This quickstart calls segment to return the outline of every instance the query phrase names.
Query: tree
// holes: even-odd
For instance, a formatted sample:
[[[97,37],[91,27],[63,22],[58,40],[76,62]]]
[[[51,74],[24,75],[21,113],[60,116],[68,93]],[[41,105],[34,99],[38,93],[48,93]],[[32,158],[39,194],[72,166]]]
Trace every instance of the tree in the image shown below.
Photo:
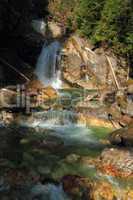
[[[90,36],[91,36],[95,28],[95,27],[100,19],[103,5],[104,5],[104,0],[94,0],[96,1],[88,0],[80,0],[78,4],[78,7],[75,13],[76,13],[77,28],[79,29],[82,34],[89,37]]]
[[[123,46],[124,44],[129,45],[130,45],[130,41],[132,37],[133,30],[132,21],[133,14],[132,13],[133,9],[132,8],[131,0],[106,0],[102,14],[101,18],[95,30],[95,33],[93,37],[93,40],[97,42],[98,41],[108,41],[109,44],[117,46],[118,45],[119,50],[121,50],[122,52]],[[120,47],[121,45],[121,49]]]

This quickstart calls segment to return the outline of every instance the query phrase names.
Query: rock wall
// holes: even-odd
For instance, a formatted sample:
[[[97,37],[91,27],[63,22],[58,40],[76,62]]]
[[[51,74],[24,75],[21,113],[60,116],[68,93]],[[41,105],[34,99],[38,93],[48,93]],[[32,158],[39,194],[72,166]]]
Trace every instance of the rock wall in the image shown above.
[[[63,66],[65,66],[65,69],[64,78],[69,80],[69,82],[75,83],[79,85],[79,81],[81,86],[83,87],[88,85],[87,89],[88,88],[91,88],[90,86],[92,83],[92,88],[98,87],[96,86],[103,88],[117,89],[117,86],[114,79],[114,74],[115,74],[119,87],[124,87],[126,83],[127,73],[127,71],[122,68],[121,67],[118,61],[118,57],[117,59],[110,50],[106,51],[102,48],[99,48],[94,51],[93,52],[93,47],[88,41],[83,38],[82,38],[77,35],[74,35],[68,39],[66,42],[64,50],[65,58]],[[85,73],[83,74],[88,76],[88,81],[86,81],[86,78],[81,76],[83,71]],[[114,73],[113,75],[112,69],[113,68]],[[112,68],[111,69],[110,62],[112,66]],[[126,66],[126,63],[123,64]],[[85,84],[82,83],[85,82]]]
[[[33,18],[40,18],[45,17],[46,12],[47,14],[46,8],[47,10],[47,1],[37,0],[39,1],[33,0],[25,0],[21,1],[13,0],[1,0],[0,5],[0,31],[4,31],[5,32],[9,35],[23,35],[29,28],[30,23]]]
[[[13,0],[1,0],[0,3],[0,54],[0,58],[4,59],[9,65],[2,63],[0,59],[1,71],[5,71],[4,72],[5,75],[9,74],[8,78],[5,76],[6,81],[9,80],[12,82],[12,77],[16,78],[17,80],[16,74],[10,76],[9,66],[10,65],[12,65],[16,68],[22,72],[23,72],[23,67],[29,69],[25,66],[35,66],[36,60],[41,50],[43,44],[44,44],[45,40],[44,36],[34,30],[33,29],[31,23],[33,19],[37,19],[41,17],[45,17],[46,13],[47,5],[47,1],[43,2],[45,1],[39,0],[40,1],[32,0],[25,0],[21,1]],[[0,81],[4,82],[3,74],[0,78],[1,79]],[[30,65],[25,65],[24,63],[28,63]],[[20,61],[24,61],[23,63]]]

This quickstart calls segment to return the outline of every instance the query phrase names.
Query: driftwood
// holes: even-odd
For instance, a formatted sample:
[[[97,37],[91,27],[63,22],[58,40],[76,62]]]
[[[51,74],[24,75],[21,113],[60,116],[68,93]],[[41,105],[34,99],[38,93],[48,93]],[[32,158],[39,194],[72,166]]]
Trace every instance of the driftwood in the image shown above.
[[[9,67],[17,73],[22,77],[28,82],[30,81],[30,79],[17,69],[6,61],[2,58],[0,58],[0,60],[1,62]]]
[[[120,87],[115,74],[111,61],[109,57],[107,55],[106,57],[108,62],[113,76],[117,89],[120,90]]]
[[[96,78],[95,79],[99,82],[99,78],[97,76],[90,67],[86,61],[86,60],[83,54],[82,53],[82,49],[78,46],[77,42],[73,39],[72,38],[72,43],[75,48],[77,51],[83,63],[85,63],[85,64],[87,67],[88,73],[87,74],[92,76]],[[87,57],[88,59],[88,56]]]
[[[95,52],[93,52],[90,48],[86,47],[84,49],[91,53],[91,54],[95,56]]]

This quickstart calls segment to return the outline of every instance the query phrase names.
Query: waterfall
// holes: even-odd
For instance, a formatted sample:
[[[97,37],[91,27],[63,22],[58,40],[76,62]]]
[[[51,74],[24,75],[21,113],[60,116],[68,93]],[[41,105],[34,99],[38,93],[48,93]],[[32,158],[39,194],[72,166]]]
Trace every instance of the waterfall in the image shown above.
[[[36,68],[35,72],[39,80],[46,86],[50,85],[51,86],[55,88],[55,89],[59,89],[61,87],[60,72],[58,68],[58,53],[60,49],[60,43],[57,41],[55,41],[50,44],[51,45],[46,46],[44,45],[41,52],[37,62]]]

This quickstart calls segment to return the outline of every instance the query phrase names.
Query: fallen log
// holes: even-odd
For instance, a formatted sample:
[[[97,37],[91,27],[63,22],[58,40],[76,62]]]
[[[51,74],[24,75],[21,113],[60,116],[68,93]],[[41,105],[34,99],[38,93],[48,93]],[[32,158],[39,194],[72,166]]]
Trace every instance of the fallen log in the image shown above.
[[[113,76],[117,89],[120,90],[120,88],[119,84],[117,80],[117,78],[115,74],[115,72],[112,65],[110,58],[107,56],[106,57],[108,62]]]
[[[25,75],[13,66],[6,61],[2,58],[0,58],[0,60],[1,62],[9,67],[17,73],[22,77],[28,82],[31,80]]]

